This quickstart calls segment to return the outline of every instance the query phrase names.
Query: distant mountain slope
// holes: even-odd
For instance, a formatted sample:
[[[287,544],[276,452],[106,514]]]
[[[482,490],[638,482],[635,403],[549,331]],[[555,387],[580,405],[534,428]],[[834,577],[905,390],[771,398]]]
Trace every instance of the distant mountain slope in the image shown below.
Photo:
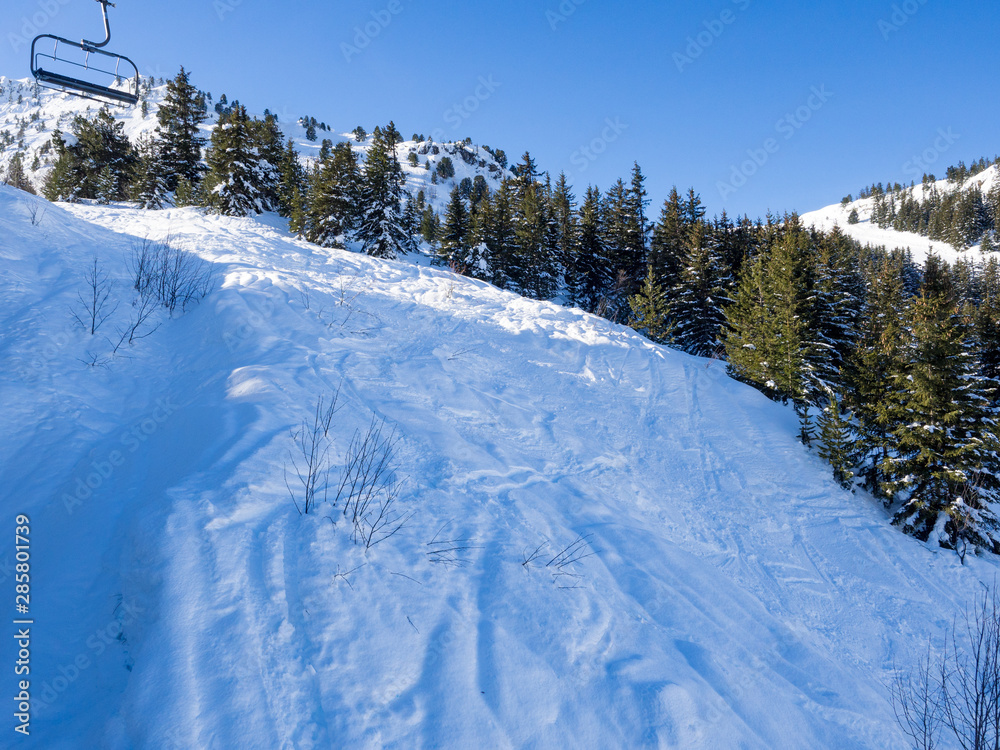
[[[25,165],[30,168],[38,156],[38,169],[31,170],[31,176],[38,189],[51,169],[51,153],[45,154],[45,146],[56,127],[68,134],[74,116],[92,113],[100,106],[96,102],[37,87],[31,79],[12,79],[0,76],[0,175],[4,172],[16,152],[20,149],[24,154]],[[492,189],[496,189],[503,178],[511,175],[484,147],[462,142],[445,143],[409,140],[398,145],[399,158],[407,178],[405,189],[414,195],[423,189],[427,202],[442,214],[452,188],[463,180],[481,175]],[[279,125],[286,139],[293,139],[304,163],[308,166],[318,157],[323,139],[351,142],[358,155],[366,153],[372,137],[358,143],[353,133],[317,130],[315,142],[307,139],[307,128],[300,118],[279,114]],[[148,104],[145,118],[140,107],[110,109],[116,120],[124,123],[125,133],[133,143],[144,133],[151,133],[157,126],[156,114],[166,92],[166,85],[154,86],[150,79],[142,79],[149,89],[144,99]],[[435,183],[432,176],[441,160],[450,157],[454,166],[454,177]],[[209,119],[201,126],[207,140],[219,117],[210,104]],[[408,161],[409,152],[417,153],[419,165],[414,166]],[[370,131],[377,122],[367,126]]]
[[[933,240],[915,233],[880,228],[871,222],[875,200],[871,197],[844,204],[835,204],[819,210],[803,214],[800,219],[807,226],[815,226],[820,229],[829,230],[836,226],[849,236],[861,242],[875,246],[884,246],[888,249],[911,249],[917,262],[921,262],[931,250],[950,262],[967,253],[979,256],[981,247],[978,245],[963,251],[939,240]],[[1000,166],[994,165],[959,185],[944,179],[932,184],[940,193],[945,194],[961,189],[966,190],[975,185],[988,194],[1000,181]],[[906,188],[904,192],[920,199],[931,186],[926,189],[921,184],[911,188]],[[852,211],[857,211],[859,222],[852,225],[848,221]]]
[[[531,301],[440,270],[307,245],[257,219],[233,219],[187,209],[146,212],[121,207],[55,206],[0,185],[0,397],[2,420],[0,505],[32,517],[33,614],[39,624],[32,676],[38,710],[26,748],[261,748],[753,748],[902,748],[885,687],[894,666],[907,667],[996,572],[995,561],[938,553],[888,526],[881,506],[837,487],[825,464],[799,444],[793,411],[726,377],[724,365],[653,345],[630,330],[578,311]],[[400,534],[364,553],[338,507],[300,518],[284,486],[294,431],[312,415],[316,397],[340,389],[340,409],[332,423],[334,465],[340,465],[353,435],[377,417],[397,430],[401,509],[413,515]],[[212,294],[184,315],[157,313],[158,330],[97,367],[85,364],[110,346],[102,335],[88,336],[71,320],[84,270],[95,256],[116,284],[108,335],[133,315],[125,257],[138,239],[168,237],[215,268]]]

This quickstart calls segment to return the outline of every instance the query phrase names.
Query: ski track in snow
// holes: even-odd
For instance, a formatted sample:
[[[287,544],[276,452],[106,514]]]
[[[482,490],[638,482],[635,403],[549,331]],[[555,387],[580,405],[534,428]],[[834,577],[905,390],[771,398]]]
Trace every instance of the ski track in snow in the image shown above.
[[[438,270],[318,248],[288,238],[277,222],[209,217],[190,209],[143,212],[123,207],[54,206],[35,228],[19,195],[0,186],[0,353],[10,365],[2,372],[4,508],[32,515],[36,633],[34,680],[39,689],[80,653],[91,662],[35,720],[27,748],[93,748],[903,748],[884,687],[894,664],[908,665],[996,571],[992,559],[959,562],[898,533],[872,499],[839,490],[821,460],[797,443],[795,414],[725,376],[724,365],[655,346],[627,329],[558,305],[532,302]],[[374,415],[397,427],[404,502],[415,514],[406,529],[365,555],[336,508],[299,518],[282,480],[292,430],[309,415],[316,396],[339,388],[341,409],[335,419],[335,457]],[[103,368],[87,368],[79,359],[99,343],[68,324],[81,270],[95,251],[125,286],[122,257],[134,237],[170,238],[218,268],[214,293]],[[61,498],[169,393],[177,408],[85,503],[68,514]],[[589,555],[561,572],[547,562],[578,538]],[[459,540],[453,560],[434,561],[434,540]],[[118,631],[99,653],[87,639],[108,626]],[[116,624],[118,597],[138,612]]]

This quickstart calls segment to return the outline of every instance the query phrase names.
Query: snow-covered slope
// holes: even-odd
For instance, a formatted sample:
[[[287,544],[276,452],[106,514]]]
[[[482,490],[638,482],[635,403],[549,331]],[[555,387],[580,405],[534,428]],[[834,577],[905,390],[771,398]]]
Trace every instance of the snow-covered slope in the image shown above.
[[[98,103],[37,86],[31,79],[12,79],[0,76],[0,133],[8,133],[14,140],[5,148],[0,140],[0,176],[18,150],[23,150],[26,169],[32,167],[39,156],[38,168],[29,173],[36,187],[40,188],[51,169],[54,153],[44,150],[55,128],[69,132],[75,115],[93,115]],[[407,179],[405,189],[415,196],[423,190],[427,201],[441,213],[447,203],[451,190],[465,178],[473,179],[481,174],[492,190],[496,189],[503,178],[510,175],[484,147],[472,144],[409,140],[398,144],[398,155]],[[352,134],[318,130],[315,142],[308,139],[306,128],[301,120],[286,113],[278,115],[279,125],[286,139],[291,138],[307,167],[317,159],[323,139],[349,142],[362,159],[372,141],[371,136],[359,143]],[[117,107],[109,108],[115,119],[123,123],[125,133],[134,143],[142,133],[152,133],[157,125],[156,115],[166,93],[166,85],[155,86],[149,81],[151,88],[146,98],[147,112],[144,117],[140,106],[129,109]],[[452,159],[455,173],[454,177],[433,182],[433,173],[444,157]],[[201,126],[206,142],[219,117],[210,106],[209,119]],[[418,154],[418,165],[411,164],[407,156],[412,152]]]
[[[965,254],[980,256],[979,245],[961,252],[947,243],[913,233],[881,228],[870,222],[875,200],[868,198],[851,202],[845,205],[839,203],[801,216],[804,225],[828,231],[836,227],[859,242],[873,246],[884,246],[888,249],[910,249],[916,262],[921,262],[932,251],[950,263]],[[1000,181],[1000,166],[994,165],[961,184],[961,189],[965,190],[978,185],[985,195]],[[933,184],[943,196],[959,187],[945,179]],[[918,185],[905,190],[920,201],[930,188]],[[858,211],[859,223],[852,225],[847,221],[853,209]]]
[[[314,247],[290,238],[277,221],[208,217],[192,209],[144,212],[122,207],[54,206],[0,185],[1,499],[8,525],[0,547],[0,563],[12,557],[14,513],[31,517],[34,717],[31,737],[4,746],[39,748],[642,748],[904,748],[884,688],[894,664],[906,667],[996,571],[995,563],[929,549],[890,527],[880,506],[835,486],[825,465],[797,442],[794,414],[726,376],[722,362],[697,359],[652,344],[629,330],[575,310],[524,299],[443,271]],[[310,416],[316,396],[339,387],[341,408],[333,422],[334,460],[340,462],[355,430],[381,417],[398,430],[402,509],[413,515],[403,531],[365,554],[335,508],[300,518],[284,485],[293,428]],[[137,239],[168,237],[215,267],[215,289],[198,306],[172,319],[102,367],[84,364],[110,347],[101,334],[88,336],[70,319],[85,268],[95,255],[113,276],[121,305],[106,325],[108,334],[131,314],[123,256]],[[553,558],[578,539],[585,557],[560,569]],[[15,644],[7,637],[0,659],[13,665]],[[4,667],[3,690],[15,696],[13,671]],[[13,600],[13,578],[1,585]]]

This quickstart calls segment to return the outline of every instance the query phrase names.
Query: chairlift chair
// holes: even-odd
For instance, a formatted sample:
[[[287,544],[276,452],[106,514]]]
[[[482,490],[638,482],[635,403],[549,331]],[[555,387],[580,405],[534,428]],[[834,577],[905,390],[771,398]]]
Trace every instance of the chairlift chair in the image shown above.
[[[33,40],[31,50],[31,71],[36,80],[45,87],[106,103],[127,107],[135,105],[139,99],[139,73],[135,63],[125,56],[109,52],[102,49],[111,41],[111,35],[107,8],[116,6],[108,0],[97,0],[102,6],[106,37],[102,43],[84,40],[77,42],[49,34],[39,35]],[[52,50],[48,52],[47,41],[52,41]]]

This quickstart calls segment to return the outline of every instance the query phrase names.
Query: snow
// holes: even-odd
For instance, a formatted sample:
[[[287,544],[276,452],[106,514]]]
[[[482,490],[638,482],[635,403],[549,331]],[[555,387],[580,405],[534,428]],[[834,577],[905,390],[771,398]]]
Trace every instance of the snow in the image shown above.
[[[502,169],[482,146],[407,140],[397,144],[397,155],[407,180],[405,189],[415,197],[422,190],[428,203],[443,215],[452,189],[465,178],[483,177],[491,189],[497,189],[503,178],[512,176],[508,169]],[[92,117],[101,106],[95,102],[36,86],[32,79],[12,79],[0,76],[0,130],[16,136],[21,123],[27,123],[24,134],[25,169],[28,170],[57,127],[72,141],[70,129],[75,115]],[[316,129],[316,141],[309,141],[302,121],[289,113],[278,113],[278,124],[286,140],[291,139],[307,169],[317,160],[324,138],[334,143],[347,142],[362,161],[372,142],[372,135],[359,143],[352,133]],[[134,144],[142,134],[153,134],[157,126],[157,113],[166,93],[166,85],[151,86],[148,98],[148,114],[143,118],[140,105],[132,108],[111,107],[110,111],[116,121],[123,124],[125,134]],[[36,187],[40,189],[52,167],[54,153],[40,155],[40,169],[29,172]],[[431,176],[443,157],[451,157],[455,170],[454,177],[434,183]],[[18,140],[4,149],[0,148],[0,175],[4,172],[21,145]],[[201,136],[208,142],[219,118],[210,102],[208,118],[201,126]],[[411,165],[407,157],[411,151],[418,154],[418,166]],[[464,148],[470,164],[460,156]]]
[[[911,250],[915,261],[921,264],[931,251],[950,263],[962,257],[982,258],[979,245],[961,251],[945,242],[933,240],[915,233],[883,229],[870,221],[875,199],[869,198],[854,201],[844,205],[838,203],[816,211],[805,213],[800,217],[804,226],[814,226],[819,230],[830,231],[836,226],[845,234],[860,242],[874,247],[883,246],[889,249]],[[978,185],[986,195],[1000,179],[1000,166],[994,165],[963,182],[961,189],[965,190]],[[941,195],[957,190],[958,185],[947,180],[940,180],[934,184]],[[925,189],[921,184],[905,190],[919,200],[923,198]],[[853,209],[858,211],[859,223],[852,225],[847,221]]]
[[[559,305],[530,301],[442,270],[315,247],[291,238],[278,217],[225,218],[185,208],[146,212],[123,206],[57,205],[0,186],[0,324],[2,428],[0,502],[8,512],[0,563],[11,557],[14,513],[32,517],[32,694],[37,703],[26,748],[611,748],[904,748],[884,688],[895,665],[908,666],[997,571],[993,558],[966,560],[916,542],[889,525],[881,505],[839,489],[823,462],[798,443],[795,413],[727,377],[723,365],[655,346],[628,329]],[[295,512],[282,479],[294,428],[310,416],[316,397],[340,389],[340,410],[334,420],[334,456],[340,461],[354,431],[377,417],[398,429],[402,509],[414,514],[401,533],[364,553],[334,508],[303,518]],[[110,346],[73,325],[70,313],[86,266],[95,254],[116,280],[120,305],[104,334],[130,314],[123,257],[137,238],[167,238],[213,264],[217,284],[206,299],[101,367],[84,363]],[[585,557],[562,569],[550,561],[574,542]],[[13,670],[3,666],[3,689],[15,695]],[[8,637],[0,658],[12,665],[15,648]],[[45,208],[39,224],[30,222],[31,204]],[[462,550],[437,554],[447,539]]]

